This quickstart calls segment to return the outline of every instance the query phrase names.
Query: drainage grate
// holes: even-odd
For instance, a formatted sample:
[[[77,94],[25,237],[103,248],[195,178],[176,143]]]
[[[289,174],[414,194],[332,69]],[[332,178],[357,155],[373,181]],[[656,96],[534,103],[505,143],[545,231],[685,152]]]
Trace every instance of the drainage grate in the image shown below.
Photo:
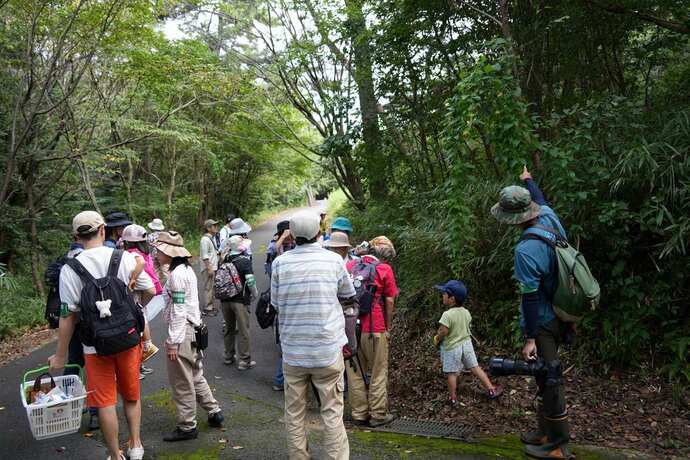
[[[431,421],[417,420],[406,418],[399,418],[387,425],[373,429],[372,430],[396,433],[453,439],[467,441],[472,432],[472,428],[466,425],[447,423],[436,421]]]

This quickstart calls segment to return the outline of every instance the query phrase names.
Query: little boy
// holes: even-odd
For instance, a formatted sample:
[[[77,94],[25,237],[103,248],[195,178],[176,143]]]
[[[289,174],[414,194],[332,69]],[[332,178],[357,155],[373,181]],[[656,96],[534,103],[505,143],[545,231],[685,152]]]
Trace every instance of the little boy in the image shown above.
[[[440,326],[434,339],[434,344],[439,347],[444,373],[446,374],[450,396],[448,404],[454,407],[457,403],[457,375],[464,369],[468,369],[479,379],[483,387],[486,388],[488,397],[493,400],[502,394],[503,389],[500,385],[494,386],[487,375],[478,364],[472,343],[470,329],[471,316],[468,310],[462,306],[467,296],[467,289],[461,281],[450,280],[444,284],[433,286],[442,292],[443,305],[448,307],[439,321]]]

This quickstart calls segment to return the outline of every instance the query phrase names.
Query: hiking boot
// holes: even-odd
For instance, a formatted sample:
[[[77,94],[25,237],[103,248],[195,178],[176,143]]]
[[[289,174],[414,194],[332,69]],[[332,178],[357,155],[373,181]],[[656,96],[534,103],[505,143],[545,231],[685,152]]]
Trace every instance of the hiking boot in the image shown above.
[[[384,418],[380,419],[372,418],[369,421],[369,426],[373,427],[377,427],[386,425],[397,419],[397,416],[392,414],[387,414]]]
[[[351,423],[355,426],[362,427],[366,427],[370,426],[369,424],[369,420],[365,419],[352,419]]]
[[[502,395],[504,390],[502,386],[501,385],[497,385],[492,389],[487,391],[487,395],[489,399],[494,400],[492,399],[496,399]]]
[[[188,431],[183,430],[178,427],[176,427],[174,431],[167,435],[163,437],[163,440],[167,442],[174,442],[187,440],[196,439],[198,435],[198,432],[196,428]]]
[[[547,442],[542,445],[525,445],[525,453],[532,458],[545,459],[572,459],[574,457],[568,446],[569,436],[569,428],[567,415],[559,419],[551,419],[544,417],[547,436]]]
[[[97,413],[95,414],[91,414],[90,417],[88,426],[88,430],[91,431],[99,430],[100,428],[99,419]]]
[[[222,426],[224,420],[224,416],[220,410],[212,414],[209,414],[207,421],[208,421],[209,426],[213,427],[218,428]]]
[[[541,445],[546,444],[547,440],[545,419],[544,421],[543,407],[540,403],[537,408],[537,430],[525,433],[521,433],[520,438],[521,442],[525,444],[534,445]]]
[[[152,343],[151,343],[146,350],[143,351],[142,358],[142,362],[146,361],[155,355],[159,350],[157,346]]]
[[[252,360],[247,361],[241,360],[238,364],[237,369],[240,370],[247,370],[255,367],[256,366],[256,362]]]

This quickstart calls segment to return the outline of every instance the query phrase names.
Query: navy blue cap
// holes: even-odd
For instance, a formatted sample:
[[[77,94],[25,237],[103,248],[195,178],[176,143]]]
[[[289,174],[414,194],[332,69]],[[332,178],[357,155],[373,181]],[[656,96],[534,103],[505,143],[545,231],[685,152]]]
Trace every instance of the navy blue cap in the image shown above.
[[[440,285],[435,285],[434,287],[439,290],[448,294],[454,297],[458,305],[462,305],[467,297],[468,293],[467,289],[463,282],[456,280],[450,280],[445,283]]]

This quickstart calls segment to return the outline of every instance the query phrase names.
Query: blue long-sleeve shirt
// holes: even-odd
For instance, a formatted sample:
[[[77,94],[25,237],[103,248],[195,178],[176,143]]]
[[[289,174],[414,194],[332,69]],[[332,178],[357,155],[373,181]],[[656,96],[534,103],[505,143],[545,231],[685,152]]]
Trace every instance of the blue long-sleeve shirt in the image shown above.
[[[551,301],[557,285],[557,267],[553,249],[543,241],[531,239],[521,239],[515,249],[514,258],[515,272],[514,276],[518,281],[523,299],[521,306],[521,325],[526,337],[535,337],[538,327],[546,324],[554,319],[555,315]],[[525,184],[530,193],[532,200],[541,206],[537,224],[552,229],[565,238],[566,232],[556,214],[537,185],[532,179],[527,179]],[[557,238],[551,232],[534,226],[524,229],[522,235],[533,233],[555,242]],[[525,306],[525,296],[535,293],[537,297],[537,301]]]

